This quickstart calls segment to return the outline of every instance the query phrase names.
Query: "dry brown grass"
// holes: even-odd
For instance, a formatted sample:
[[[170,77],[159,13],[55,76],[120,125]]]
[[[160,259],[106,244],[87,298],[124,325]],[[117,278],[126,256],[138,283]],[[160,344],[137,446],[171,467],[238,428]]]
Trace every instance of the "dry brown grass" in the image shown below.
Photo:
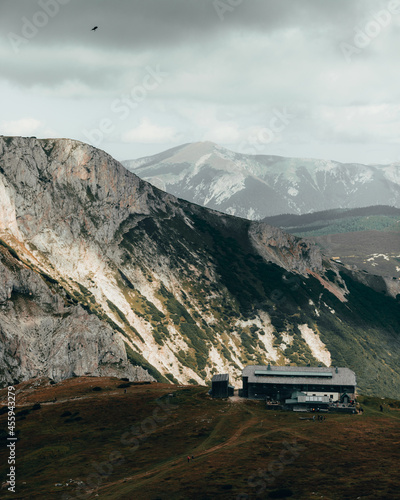
[[[35,389],[28,383],[20,384],[17,399],[21,409],[30,409],[35,402],[41,402],[41,408],[17,419],[20,436],[17,447],[17,493],[1,496],[16,499],[60,499],[67,493],[70,498],[77,498],[77,484],[65,486],[68,479],[97,482],[97,487],[80,490],[83,498],[134,500],[163,500],[261,498],[281,498],[308,499],[321,498],[334,500],[355,499],[399,498],[400,433],[398,403],[371,398],[363,401],[364,415],[329,415],[324,422],[299,420],[299,414],[267,411],[260,402],[246,401],[241,405],[222,400],[211,400],[203,387],[178,387],[165,384],[131,385],[125,394],[119,379],[83,377],[68,380],[52,386],[46,385]],[[0,454],[0,472],[3,479],[7,471],[6,452],[3,442]],[[175,395],[170,399],[169,412],[154,412],[158,407],[158,398],[165,402],[172,391]],[[111,453],[118,453],[119,461],[110,467]],[[6,425],[6,414],[0,417],[1,429]],[[295,445],[295,454],[284,452]],[[382,413],[378,412],[381,402],[386,410]],[[194,460],[187,462],[187,455],[194,455]],[[102,387],[101,391],[93,391],[93,387]],[[139,430],[132,435],[132,426]],[[96,469],[104,474],[96,476]],[[0,401],[5,392],[0,390]],[[156,414],[158,422],[151,418]]]

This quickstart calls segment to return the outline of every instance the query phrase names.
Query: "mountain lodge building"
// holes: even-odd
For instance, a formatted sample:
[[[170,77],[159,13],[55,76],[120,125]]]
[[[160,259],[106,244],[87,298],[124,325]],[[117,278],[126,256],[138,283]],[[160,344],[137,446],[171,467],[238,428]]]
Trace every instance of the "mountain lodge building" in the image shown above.
[[[330,367],[308,367],[286,366],[269,366],[253,365],[243,368],[242,377],[243,388],[241,394],[244,398],[283,402],[292,397],[293,392],[301,392],[308,398],[314,398],[317,402],[321,397],[328,402],[334,402],[341,401],[345,395],[346,400],[355,400],[356,388],[356,374],[348,368]]]

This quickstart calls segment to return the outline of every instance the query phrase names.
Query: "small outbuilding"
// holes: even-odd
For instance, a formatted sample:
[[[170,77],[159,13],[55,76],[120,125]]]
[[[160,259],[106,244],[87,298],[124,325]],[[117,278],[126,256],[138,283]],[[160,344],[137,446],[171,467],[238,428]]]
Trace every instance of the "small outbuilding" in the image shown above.
[[[226,398],[233,395],[234,387],[229,384],[229,374],[217,374],[213,376],[212,381],[211,396],[215,398]]]

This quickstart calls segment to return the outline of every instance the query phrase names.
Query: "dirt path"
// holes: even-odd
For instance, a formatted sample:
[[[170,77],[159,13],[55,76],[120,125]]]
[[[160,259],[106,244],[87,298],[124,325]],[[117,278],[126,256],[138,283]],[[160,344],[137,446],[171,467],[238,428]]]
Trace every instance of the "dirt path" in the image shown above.
[[[257,417],[253,417],[243,424],[229,439],[224,442],[196,454],[196,457],[204,456],[214,452],[230,445],[237,441],[242,434],[246,430],[253,425],[254,425],[259,421]]]
[[[181,465],[182,467],[186,467],[186,458],[175,458],[151,470],[145,472],[141,472],[131,476],[109,483],[103,485],[96,490],[93,491],[99,492],[113,486],[130,481],[134,481],[150,479],[169,471],[173,467]],[[196,459],[209,456],[222,449],[230,446],[237,442],[244,432],[251,427],[260,423],[259,417],[253,415],[246,421],[242,423],[237,431],[229,438],[225,441],[202,451],[196,452]],[[288,431],[294,438],[304,439],[304,437],[301,433],[293,432],[292,427],[285,427],[278,430],[283,431]],[[267,431],[264,430],[260,432],[259,436],[265,436],[277,432],[278,429],[274,428]],[[308,441],[311,443],[319,441],[309,436]]]
[[[104,485],[93,491],[97,492],[122,483],[134,480],[135,481],[146,478],[150,479],[155,476],[159,475],[170,470],[172,467],[186,464],[186,459],[178,458],[180,459],[175,458],[152,470],[136,474]],[[253,415],[250,419],[243,423],[233,435],[224,442],[202,451],[196,452],[196,459],[212,454],[235,443],[246,430],[257,423],[259,419]]]

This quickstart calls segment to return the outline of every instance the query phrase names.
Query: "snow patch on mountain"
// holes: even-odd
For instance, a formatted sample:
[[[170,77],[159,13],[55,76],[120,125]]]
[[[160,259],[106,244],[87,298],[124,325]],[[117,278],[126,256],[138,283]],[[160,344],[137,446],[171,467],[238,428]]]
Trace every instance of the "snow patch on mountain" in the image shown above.
[[[360,170],[357,175],[353,178],[353,184],[359,183],[363,183],[372,182],[374,177],[374,172],[372,168],[370,168],[366,167],[366,168]]]
[[[382,169],[384,172],[387,179],[395,184],[400,185],[400,163],[396,163],[385,167]]]
[[[380,257],[388,261],[390,260],[389,256],[385,254],[371,254],[373,255],[369,258],[365,260],[369,261],[373,261],[378,258]]]
[[[233,195],[238,192],[244,189],[245,185],[245,175],[238,175],[234,176],[227,174],[220,177],[215,181],[211,185],[209,189],[209,193],[204,200],[204,204],[207,205],[211,200],[215,201],[220,204],[222,202],[228,199]]]

